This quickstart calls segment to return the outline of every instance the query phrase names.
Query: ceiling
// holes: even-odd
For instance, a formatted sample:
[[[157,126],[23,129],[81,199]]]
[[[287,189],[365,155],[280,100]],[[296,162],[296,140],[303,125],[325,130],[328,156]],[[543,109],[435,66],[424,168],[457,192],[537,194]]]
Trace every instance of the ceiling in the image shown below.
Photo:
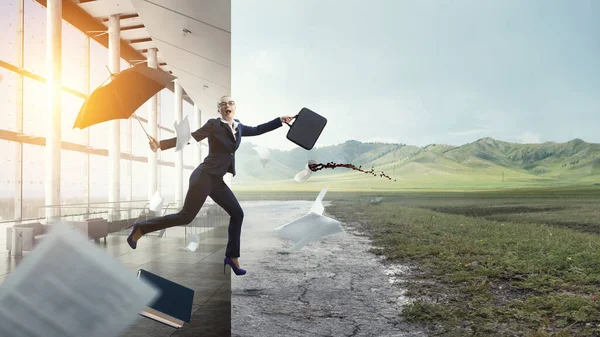
[[[103,24],[103,31],[108,27],[108,18],[112,15],[120,14],[121,38],[121,52],[124,59],[133,64],[145,61],[148,55],[148,49],[156,47],[159,66],[162,70],[170,72],[177,77],[185,92],[186,98],[199,106],[203,112],[216,115],[216,103],[219,97],[231,93],[231,0],[67,0],[63,0],[63,18],[102,44],[107,46],[107,37],[97,33],[99,24]],[[36,0],[44,5],[46,1]]]

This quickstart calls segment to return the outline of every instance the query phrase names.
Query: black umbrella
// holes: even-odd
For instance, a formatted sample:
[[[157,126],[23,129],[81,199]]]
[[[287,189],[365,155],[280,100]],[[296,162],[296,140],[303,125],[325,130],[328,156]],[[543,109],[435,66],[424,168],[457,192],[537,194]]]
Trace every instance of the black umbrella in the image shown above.
[[[90,126],[111,120],[122,119],[127,119],[133,115],[137,109],[141,106],[149,99],[168,86],[175,78],[175,77],[159,69],[150,68],[145,64],[140,64],[127,69],[117,74],[111,74],[110,80],[93,91],[83,104],[75,121],[73,127],[83,129]]]

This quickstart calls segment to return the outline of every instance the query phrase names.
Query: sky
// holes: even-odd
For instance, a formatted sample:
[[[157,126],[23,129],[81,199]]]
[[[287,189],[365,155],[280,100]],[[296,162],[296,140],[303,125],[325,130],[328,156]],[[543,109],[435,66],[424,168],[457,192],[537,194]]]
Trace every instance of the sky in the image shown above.
[[[348,140],[392,142],[423,146],[432,143],[460,145],[485,137],[520,143],[552,141],[563,142],[576,138],[600,144],[600,19],[600,0],[561,1],[399,0],[232,0],[232,92],[237,105],[237,117],[246,125],[256,125],[283,115],[294,115],[305,106],[326,117],[329,122],[315,146],[339,144]],[[45,8],[32,0],[25,1],[25,69],[41,75],[45,74]],[[83,35],[65,23],[63,27],[63,79],[66,85],[82,91]],[[0,60],[16,64],[16,0],[0,1]],[[25,79],[24,133],[42,135],[45,95],[38,95],[43,85],[30,79]],[[25,196],[43,196],[43,150],[27,144],[23,149],[26,165],[23,174]],[[0,106],[7,110],[0,117],[0,129],[15,130],[15,74],[0,67]],[[243,140],[266,148],[287,150],[299,147],[286,139],[287,125],[274,132]],[[82,100],[64,94],[63,139],[76,142],[82,133],[70,127]],[[92,42],[91,47],[91,83],[94,88],[106,79],[107,50]],[[66,179],[61,189],[68,195],[82,191],[83,172],[66,166],[79,161],[80,157],[64,157]],[[172,126],[173,95],[165,89],[161,102],[161,121],[168,127]],[[133,132],[140,141],[132,143],[134,155],[147,155],[147,143],[141,130],[134,121]],[[92,131],[92,147],[105,146],[100,136],[108,130],[105,125]],[[15,166],[9,163],[0,168],[0,176],[14,176]],[[92,194],[105,193],[104,181],[93,180]],[[93,175],[102,176],[107,170],[105,157],[93,165],[100,170]],[[0,191],[12,190],[13,182],[5,179]],[[165,152],[162,160],[174,160],[174,154]],[[134,184],[142,184],[146,178],[139,173]],[[184,116],[191,113],[190,106],[184,104]],[[148,113],[145,106],[138,111],[143,118]],[[186,156],[186,164],[193,165],[193,158]]]
[[[549,141],[565,142],[574,138],[600,143],[600,22],[600,2],[591,0],[569,1],[487,1],[465,0],[460,1],[346,0],[342,1],[324,0],[232,0],[232,93],[237,104],[237,116],[244,124],[255,125],[282,115],[294,115],[303,107],[308,107],[327,118],[329,122],[315,146],[338,144],[350,140],[402,143],[422,146],[433,143],[460,145],[485,137],[520,143],[533,143]],[[247,140],[261,146],[286,150],[298,147],[285,139],[286,126],[274,132]]]

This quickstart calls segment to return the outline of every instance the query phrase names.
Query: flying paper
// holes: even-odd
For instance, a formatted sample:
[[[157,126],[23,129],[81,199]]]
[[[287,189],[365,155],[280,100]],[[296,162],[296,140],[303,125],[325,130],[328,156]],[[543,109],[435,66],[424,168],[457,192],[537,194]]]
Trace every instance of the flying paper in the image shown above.
[[[293,251],[298,251],[304,246],[310,242],[315,241],[320,238],[342,232],[344,232],[340,222],[327,216],[323,216],[324,207],[322,201],[327,191],[327,187],[325,187],[318,196],[308,213],[299,218],[279,227],[273,230],[281,236],[290,240],[294,243],[290,250]]]
[[[257,151],[259,158],[259,159],[264,169],[265,165],[269,162],[270,153],[269,149],[260,147],[255,148],[255,150],[256,151]]]
[[[305,167],[306,168],[301,171],[300,171],[295,175],[294,180],[297,182],[303,182],[307,180],[311,175],[313,171],[308,167],[311,165],[317,164],[315,163],[317,162],[313,160],[309,160]]]
[[[134,324],[143,308],[153,302],[160,294],[160,290],[145,281],[137,279],[136,274],[118,260],[88,240],[86,236],[65,222],[53,223],[50,232],[4,281],[0,287],[0,336],[61,337],[114,337],[121,336],[125,329]]]
[[[154,212],[159,212],[162,210],[163,204],[163,199],[160,195],[159,191],[157,190],[154,194],[152,198],[149,203],[149,209]]]
[[[188,234],[188,241],[186,246],[185,249],[192,252],[196,251],[199,246],[200,238],[198,234]]]
[[[185,116],[180,123],[174,122],[174,126],[177,138],[176,143],[176,147],[175,152],[181,151],[188,143],[191,138],[192,138],[189,125],[188,116]]]

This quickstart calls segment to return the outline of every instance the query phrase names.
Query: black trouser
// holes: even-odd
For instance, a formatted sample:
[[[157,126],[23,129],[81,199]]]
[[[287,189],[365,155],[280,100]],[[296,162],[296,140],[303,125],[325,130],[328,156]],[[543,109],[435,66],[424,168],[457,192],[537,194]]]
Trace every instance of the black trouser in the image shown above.
[[[230,217],[228,232],[228,242],[225,256],[231,258],[238,258],[240,255],[240,242],[241,230],[244,214],[238,201],[232,191],[225,183],[222,176],[211,175],[202,171],[202,167],[197,167],[190,177],[189,187],[184,204],[180,212],[159,217],[140,222],[138,226],[142,234],[145,234],[171,227],[189,224],[193,221],[208,196],[228,213]]]

